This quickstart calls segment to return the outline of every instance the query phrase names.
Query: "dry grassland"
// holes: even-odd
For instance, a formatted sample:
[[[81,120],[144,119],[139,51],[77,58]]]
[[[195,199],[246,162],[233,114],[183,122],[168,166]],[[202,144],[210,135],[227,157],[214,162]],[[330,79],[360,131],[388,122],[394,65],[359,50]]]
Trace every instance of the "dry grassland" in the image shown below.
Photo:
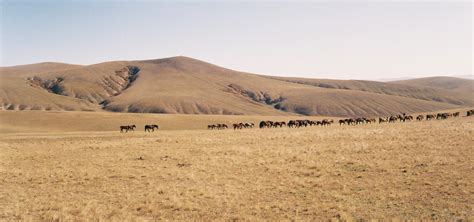
[[[444,121],[419,122],[357,126],[312,127],[304,129],[265,129],[212,131],[202,130],[163,131],[148,134],[141,131],[124,134],[117,132],[50,132],[25,134],[13,133],[0,135],[0,220],[61,220],[65,221],[104,220],[251,220],[293,220],[302,221],[336,219],[380,219],[385,218],[437,220],[474,219],[474,149],[474,118],[463,117]]]
[[[0,111],[0,133],[32,133],[45,132],[49,133],[60,132],[79,132],[102,131],[119,131],[119,126],[136,124],[138,131],[144,131],[144,124],[158,124],[161,130],[186,130],[207,129],[207,125],[219,123],[226,124],[230,126],[234,123],[243,122],[252,122],[256,124],[262,120],[285,121],[292,119],[302,119],[321,120],[328,117],[323,117],[281,116],[253,116],[231,115],[192,115],[170,114],[129,113],[93,112],[66,112],[62,111],[58,112],[52,111]]]

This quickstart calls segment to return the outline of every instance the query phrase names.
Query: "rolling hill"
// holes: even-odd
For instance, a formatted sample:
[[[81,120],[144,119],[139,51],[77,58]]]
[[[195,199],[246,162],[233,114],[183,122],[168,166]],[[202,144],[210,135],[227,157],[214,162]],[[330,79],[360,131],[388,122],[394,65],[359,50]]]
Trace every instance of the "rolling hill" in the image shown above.
[[[0,105],[3,110],[36,110],[103,111],[145,113],[214,114],[237,115],[296,115],[353,116],[373,116],[393,114],[403,112],[411,113],[460,108],[474,106],[473,93],[469,91],[448,89],[429,85],[425,86],[400,83],[388,83],[352,80],[328,80],[276,77],[258,75],[231,70],[187,57],[173,57],[162,59],[135,61],[115,61],[85,66],[56,63],[46,63],[0,68]]]
[[[423,86],[443,89],[456,91],[463,92],[474,93],[474,80],[470,79],[459,78],[451,77],[438,77],[432,77],[404,80],[392,82],[394,83],[407,85],[414,86]]]

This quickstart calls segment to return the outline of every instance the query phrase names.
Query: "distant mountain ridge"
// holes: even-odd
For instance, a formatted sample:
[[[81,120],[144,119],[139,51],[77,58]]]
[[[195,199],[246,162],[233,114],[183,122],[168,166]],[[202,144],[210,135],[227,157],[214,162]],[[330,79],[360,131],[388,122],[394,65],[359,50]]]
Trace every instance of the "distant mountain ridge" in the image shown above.
[[[57,63],[46,63],[0,68],[0,108],[6,110],[74,110],[154,113],[209,114],[240,115],[312,115],[335,116],[373,116],[386,115],[403,112],[421,112],[474,106],[472,80],[450,79],[444,84],[445,79],[413,80],[390,82],[379,82],[373,81],[313,79],[265,76],[231,70],[198,60],[182,56],[161,59],[134,61],[114,61],[85,66]]]

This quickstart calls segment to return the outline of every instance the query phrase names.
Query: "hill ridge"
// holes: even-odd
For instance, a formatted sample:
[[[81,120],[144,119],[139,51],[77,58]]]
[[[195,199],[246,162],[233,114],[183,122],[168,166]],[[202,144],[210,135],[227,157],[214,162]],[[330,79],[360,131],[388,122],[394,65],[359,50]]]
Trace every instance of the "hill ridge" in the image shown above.
[[[289,82],[317,87],[330,89],[351,90],[355,90],[365,92],[369,92],[386,95],[395,95],[410,98],[419,99],[427,101],[434,101],[464,106],[463,105],[469,106],[473,104],[470,96],[461,96],[462,100],[449,99],[438,99],[443,94],[452,96],[449,98],[459,98],[459,95],[453,95],[453,92],[450,92],[442,88],[438,89],[436,87],[420,86],[415,86],[407,84],[401,84],[394,82],[381,82],[369,80],[341,80],[321,79],[317,79],[294,77],[281,77],[265,76],[263,77]],[[407,91],[423,91],[425,92],[424,96],[406,94]],[[371,83],[375,88],[368,87]],[[436,93],[427,97],[426,94],[432,94],[430,93]],[[345,84],[350,82],[352,84]]]
[[[421,86],[429,86],[429,87],[442,89],[451,90],[462,92],[467,92],[474,93],[474,79],[468,79],[455,77],[441,76],[434,76],[432,77],[427,77],[404,80],[394,81],[392,83],[407,85],[420,87]]]
[[[168,58],[130,61],[111,61],[84,66],[56,65],[52,64],[50,69],[43,63],[36,70],[34,65],[29,65],[28,69],[2,68],[0,77],[5,84],[0,84],[0,104],[3,109],[75,110],[153,113],[259,115],[290,115],[294,114],[336,116],[367,116],[384,115],[400,112],[421,112],[474,106],[473,93],[422,86],[413,86],[404,84],[359,80],[335,80],[268,76],[236,71],[186,56],[177,56]],[[129,74],[130,69],[137,71],[133,76]],[[40,85],[50,89],[41,90]],[[36,87],[30,80],[37,81]]]

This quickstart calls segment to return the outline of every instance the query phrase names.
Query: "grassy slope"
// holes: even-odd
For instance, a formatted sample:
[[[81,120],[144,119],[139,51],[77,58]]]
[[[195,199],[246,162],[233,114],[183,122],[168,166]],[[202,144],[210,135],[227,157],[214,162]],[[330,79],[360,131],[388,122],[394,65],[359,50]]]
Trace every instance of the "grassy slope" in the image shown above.
[[[290,82],[317,87],[319,88],[347,90],[351,92],[355,91],[359,91],[379,94],[399,96],[429,101],[434,101],[459,105],[464,106],[470,106],[474,105],[474,91],[465,91],[451,90],[445,87],[437,87],[433,84],[401,84],[405,81],[391,82],[381,82],[362,80],[341,80],[319,79],[300,78],[292,77],[272,77],[268,76],[267,78],[278,79],[283,81]],[[470,80],[459,79],[458,85],[468,85]],[[423,79],[415,79],[414,82],[423,82]],[[445,79],[441,79],[438,83],[441,85]],[[406,80],[406,82],[410,82],[412,80]],[[445,85],[449,85],[448,81]]]
[[[37,63],[39,64],[26,65],[0,68],[0,103],[3,109],[22,110],[100,110],[99,106],[88,101],[82,100],[78,98],[71,97],[54,94],[40,88],[31,86],[26,79],[29,77],[38,76],[45,79],[58,77],[66,75],[73,79],[75,77],[69,73],[73,70],[85,70],[84,66],[59,63]]]
[[[356,81],[339,82],[328,79],[333,85],[337,83],[339,87],[323,87],[305,83],[297,83],[291,79],[278,79],[230,70],[190,58],[182,57],[142,61],[116,61],[81,67],[74,66],[47,72],[44,63],[40,67],[38,73],[33,72],[7,71],[1,68],[0,101],[4,109],[27,110],[31,109],[46,110],[101,110],[99,103],[104,102],[104,109],[112,111],[127,112],[175,113],[186,114],[228,114],[251,115],[283,115],[294,114],[336,116],[373,116],[393,114],[403,112],[418,112],[449,109],[474,105],[474,98],[468,93],[431,88],[415,87],[396,84]],[[29,85],[25,77],[37,76],[49,80],[60,78],[65,79],[58,85],[60,95],[50,93],[43,89]],[[116,71],[128,66],[136,66],[141,69],[137,79],[125,88],[125,82],[117,76]],[[27,70],[35,70],[31,64]]]
[[[470,79],[466,79],[451,77],[428,77],[426,78],[421,78],[405,80],[398,81],[392,82],[394,83],[407,85],[414,86],[423,86],[443,89],[456,91],[463,92],[474,93],[474,80]]]
[[[23,76],[21,77],[29,76],[33,74],[41,73],[58,71],[62,71],[70,69],[83,67],[82,65],[78,65],[62,63],[50,62],[44,62],[46,63],[41,63],[26,65],[22,65],[6,67],[0,67],[0,75],[5,76],[3,75],[16,76]]]

